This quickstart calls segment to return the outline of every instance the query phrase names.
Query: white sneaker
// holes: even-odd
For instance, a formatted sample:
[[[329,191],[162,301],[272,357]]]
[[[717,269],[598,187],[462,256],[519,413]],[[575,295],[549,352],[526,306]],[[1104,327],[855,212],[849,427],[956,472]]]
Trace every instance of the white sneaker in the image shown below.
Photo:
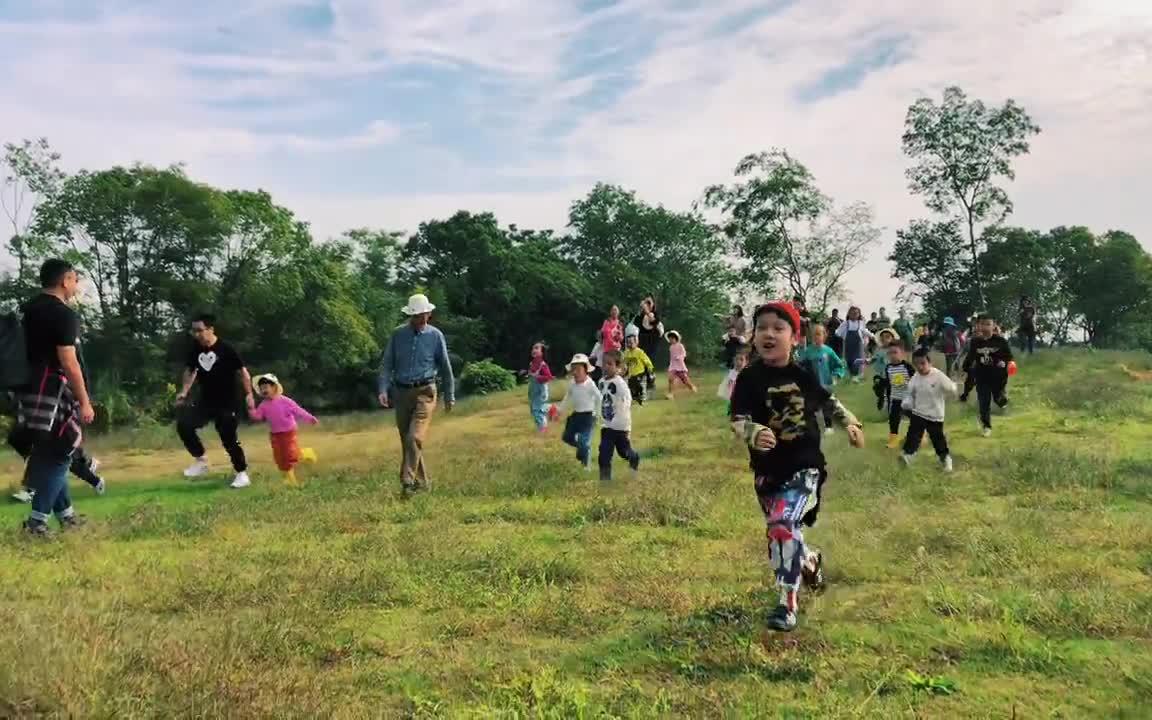
[[[99,481],[95,487],[95,492],[99,495],[105,494],[106,488],[106,484],[104,478],[99,478]]]
[[[900,459],[906,467],[911,467],[913,460],[913,456],[905,453],[900,454]]]
[[[827,427],[824,431],[824,435],[826,436],[830,436],[834,434],[835,432],[834,428],[830,427]]]
[[[249,487],[251,484],[250,478],[246,472],[238,472],[234,480],[230,485],[231,488],[240,489]]]
[[[949,455],[942,460],[942,464],[944,472],[949,473],[953,472],[953,458]]]
[[[199,458],[182,473],[187,478],[191,478],[203,476],[209,472],[209,466],[207,462],[204,458]]]
[[[982,437],[987,438],[992,435],[992,429],[988,427],[983,427],[981,431]]]
[[[33,499],[34,493],[26,488],[22,488],[11,496],[16,501],[23,503],[31,503]]]

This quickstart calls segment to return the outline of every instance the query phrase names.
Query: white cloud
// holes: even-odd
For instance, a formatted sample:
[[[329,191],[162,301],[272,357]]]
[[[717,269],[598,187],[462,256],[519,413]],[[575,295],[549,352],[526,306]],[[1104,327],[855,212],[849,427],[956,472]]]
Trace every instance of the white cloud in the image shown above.
[[[1152,187],[1152,4],[1144,0],[971,0],[965,4],[909,0],[801,0],[731,33],[717,32],[718,23],[764,6],[762,0],[716,0],[671,6],[659,0],[626,0],[590,16],[577,11],[577,1],[489,0],[330,0],[336,23],[327,35],[309,35],[289,25],[273,0],[210,0],[202,3],[108,4],[99,22],[0,23],[0,82],[7,90],[0,118],[0,139],[47,135],[73,165],[187,161],[191,172],[220,185],[259,184],[328,236],[357,224],[412,228],[421,220],[464,208],[496,211],[503,222],[562,228],[568,206],[595,178],[627,184],[649,201],[687,208],[706,184],[727,180],[738,158],[749,152],[783,145],[812,168],[823,188],[840,201],[871,201],[890,232],[924,213],[920,201],[907,195],[900,141],[906,106],[953,83],[992,103],[1014,96],[1044,127],[1009,190],[1017,205],[1015,220],[1039,227],[1078,223],[1131,230],[1152,248],[1152,219],[1139,202]],[[355,131],[332,132],[320,120],[341,110],[314,92],[349,77],[418,89],[420,81],[387,74],[409,63],[470,68],[482,79],[446,105],[533,156],[485,166],[456,166],[444,149],[428,148],[424,156],[447,174],[489,177],[490,187],[465,194],[391,194],[332,190],[340,178],[312,174],[310,165],[319,153],[409,142],[402,127],[386,116]],[[869,73],[854,88],[805,105],[796,93],[881,38],[901,38],[906,62]],[[850,280],[853,298],[867,306],[890,304],[897,283],[889,279],[884,252],[875,252]],[[626,73],[636,84],[595,112],[583,110],[582,99]],[[657,47],[634,68],[604,69],[604,62],[652,38]],[[545,192],[500,190],[536,176],[565,187]],[[585,71],[572,64],[578,56],[598,60],[598,71]],[[297,162],[300,178],[285,178],[284,162]],[[573,121],[575,128],[556,136],[557,120]],[[272,153],[280,160],[274,172],[262,163]],[[293,131],[262,129],[277,119]]]

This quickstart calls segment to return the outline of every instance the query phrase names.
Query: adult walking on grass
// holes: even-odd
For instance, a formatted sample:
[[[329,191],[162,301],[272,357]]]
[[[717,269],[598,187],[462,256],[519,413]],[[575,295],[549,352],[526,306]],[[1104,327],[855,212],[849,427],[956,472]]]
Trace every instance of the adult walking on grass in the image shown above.
[[[436,381],[439,376],[444,392],[445,408],[449,413],[455,405],[455,382],[444,335],[428,322],[435,307],[422,293],[411,296],[403,311],[409,321],[394,331],[385,348],[379,372],[379,402],[383,408],[395,407],[396,422],[403,449],[400,479],[405,495],[429,489],[429,480],[423,456],[423,446],[438,398]]]
[[[202,313],[193,319],[190,329],[195,342],[187,357],[182,379],[182,387],[176,400],[180,413],[177,425],[178,434],[194,461],[184,472],[186,478],[200,477],[210,471],[204,446],[197,431],[209,423],[213,423],[222,444],[230,458],[235,475],[231,487],[237,489],[249,487],[248,464],[238,436],[239,424],[237,409],[240,398],[237,390],[242,387],[247,408],[250,412],[255,406],[251,376],[239,352],[230,344],[217,337],[215,316]],[[199,399],[190,402],[189,396],[194,387],[199,387]]]
[[[78,276],[72,265],[65,260],[51,259],[43,263],[40,273],[42,292],[22,307],[22,322],[29,383],[16,391],[17,417],[16,432],[27,439],[28,456],[24,484],[33,491],[31,514],[22,527],[31,535],[42,536],[50,534],[47,522],[54,514],[63,528],[68,529],[82,524],[82,519],[75,514],[69,495],[67,477],[73,455],[81,445],[83,434],[80,425],[91,423],[95,416],[76,351],[79,322],[77,314],[68,304],[78,293]]]

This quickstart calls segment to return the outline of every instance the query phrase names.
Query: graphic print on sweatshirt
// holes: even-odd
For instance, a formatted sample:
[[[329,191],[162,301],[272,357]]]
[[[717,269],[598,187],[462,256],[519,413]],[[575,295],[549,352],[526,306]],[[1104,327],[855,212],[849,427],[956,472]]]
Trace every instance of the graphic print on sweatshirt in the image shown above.
[[[606,382],[602,388],[601,417],[606,422],[612,422],[615,418],[615,397],[618,391],[618,384],[613,382]]]
[[[806,427],[804,392],[796,382],[767,388],[765,400],[769,415],[767,425],[780,440],[788,442],[804,435]]]

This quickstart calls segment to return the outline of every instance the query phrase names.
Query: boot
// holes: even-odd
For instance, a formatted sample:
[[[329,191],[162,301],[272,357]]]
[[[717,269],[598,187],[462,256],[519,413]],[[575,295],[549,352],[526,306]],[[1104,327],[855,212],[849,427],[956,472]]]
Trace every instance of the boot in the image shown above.
[[[300,484],[293,469],[284,472],[282,477],[284,485],[291,487],[296,487]]]
[[[314,449],[310,448],[302,448],[300,451],[300,456],[302,461],[313,463],[317,462],[318,458]]]
[[[887,449],[897,449],[899,446],[899,434],[889,434],[888,437]]]

